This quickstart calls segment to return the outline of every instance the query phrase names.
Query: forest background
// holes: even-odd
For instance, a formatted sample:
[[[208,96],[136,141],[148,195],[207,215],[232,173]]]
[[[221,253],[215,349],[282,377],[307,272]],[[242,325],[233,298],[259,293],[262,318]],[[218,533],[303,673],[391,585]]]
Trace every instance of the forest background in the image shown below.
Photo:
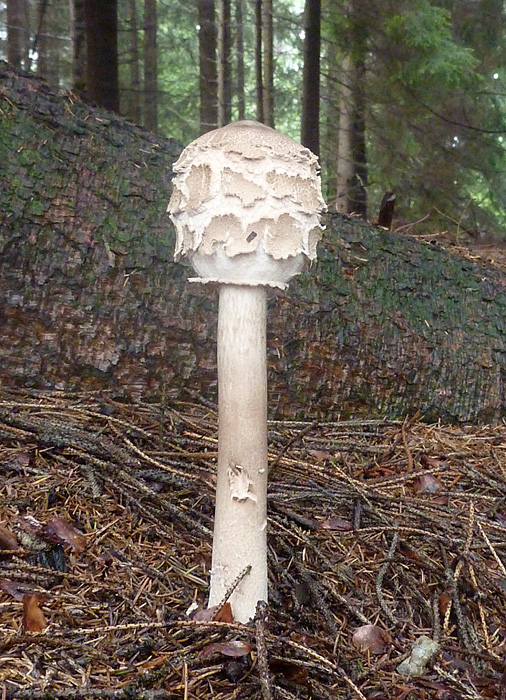
[[[185,145],[201,133],[234,119],[252,118],[271,125],[302,142],[320,155],[325,196],[337,210],[373,219],[384,192],[391,189],[398,195],[394,229],[418,233],[449,232],[456,236],[498,241],[506,236],[506,124],[504,3],[499,0],[279,0],[90,0],[9,0],[0,3],[0,57],[21,69],[33,71],[65,89],[77,92],[162,136],[171,137]]]

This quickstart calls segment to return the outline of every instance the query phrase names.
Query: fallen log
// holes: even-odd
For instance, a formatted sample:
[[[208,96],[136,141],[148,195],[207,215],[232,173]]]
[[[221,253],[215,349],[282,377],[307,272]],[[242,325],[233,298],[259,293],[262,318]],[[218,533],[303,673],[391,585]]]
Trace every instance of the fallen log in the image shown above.
[[[0,184],[0,315],[3,336],[0,351],[0,381],[3,386],[67,391],[88,389],[113,392],[116,396],[151,399],[198,397],[216,399],[215,339],[217,310],[215,291],[185,282],[188,270],[172,261],[173,230],[165,210],[170,195],[171,166],[182,148],[171,139],[161,139],[119,117],[84,104],[71,93],[56,91],[41,80],[0,65],[0,156],[3,166]],[[502,270],[452,253],[444,248],[363,224],[355,219],[330,214],[316,269],[292,282],[290,295],[273,294],[270,301],[268,338],[271,417],[331,420],[349,416],[396,417],[418,413],[427,420],[464,421],[494,421],[506,415],[506,275]]]

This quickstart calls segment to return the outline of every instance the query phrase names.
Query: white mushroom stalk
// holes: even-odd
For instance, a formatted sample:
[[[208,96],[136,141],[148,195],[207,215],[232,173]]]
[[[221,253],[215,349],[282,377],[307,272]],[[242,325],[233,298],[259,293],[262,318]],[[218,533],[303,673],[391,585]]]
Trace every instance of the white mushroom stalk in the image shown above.
[[[291,278],[303,270],[307,262],[316,258],[316,248],[322,232],[320,214],[324,208],[317,159],[308,149],[270,128],[255,122],[243,121],[209,132],[189,145],[174,166],[175,176],[169,210],[176,229],[175,259],[187,258],[199,276],[190,280],[203,283],[215,282],[220,286],[218,330],[218,362],[219,426],[216,504],[209,606],[220,604],[235,581],[240,580],[230,599],[235,621],[247,622],[254,617],[257,603],[267,600],[267,425],[266,290],[270,286],[284,289]]]

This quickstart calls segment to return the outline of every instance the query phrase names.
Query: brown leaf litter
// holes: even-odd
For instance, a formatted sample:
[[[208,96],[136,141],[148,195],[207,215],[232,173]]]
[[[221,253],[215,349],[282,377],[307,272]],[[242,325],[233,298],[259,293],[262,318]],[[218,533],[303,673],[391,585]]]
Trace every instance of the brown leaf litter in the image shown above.
[[[270,599],[250,625],[235,624],[228,615],[192,615],[206,604],[212,538],[217,419],[214,409],[203,404],[124,404],[106,395],[11,392],[0,395],[0,691],[1,699],[76,698],[290,699],[368,698],[400,700],[506,698],[506,426],[430,426],[415,422],[347,420],[339,423],[270,422],[269,427],[270,468],[269,507]],[[430,651],[413,665],[420,644]],[[403,674],[402,668],[419,668],[415,677]]]

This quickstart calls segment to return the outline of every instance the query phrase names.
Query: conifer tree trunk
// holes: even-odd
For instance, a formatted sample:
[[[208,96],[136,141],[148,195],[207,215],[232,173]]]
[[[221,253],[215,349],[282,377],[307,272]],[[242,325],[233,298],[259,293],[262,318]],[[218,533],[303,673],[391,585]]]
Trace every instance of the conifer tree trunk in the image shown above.
[[[341,212],[356,214],[367,219],[367,197],[368,171],[366,147],[366,95],[365,91],[366,75],[367,35],[360,21],[360,14],[363,10],[360,0],[350,0],[349,11],[352,23],[352,29],[349,36],[350,46],[348,54],[344,57],[342,65],[340,91],[339,140],[338,151],[336,209]]]
[[[199,52],[200,72],[199,77],[200,99],[200,130],[202,134],[217,127],[218,123],[217,78],[217,32],[214,0],[198,0],[199,44]]]
[[[158,77],[157,34],[157,13],[156,0],[144,0],[144,126],[155,134],[158,129]]]
[[[86,46],[85,13],[85,0],[70,0],[69,6],[70,10],[71,35],[72,39],[72,66],[73,88],[79,93],[83,94],[86,89]]]
[[[255,76],[256,98],[256,117],[258,122],[264,123],[264,88],[263,65],[262,54],[263,56],[263,35],[262,12],[262,0],[254,0],[255,30]]]
[[[98,105],[110,111],[119,112],[118,44],[117,29],[117,0],[85,0],[86,50],[86,88],[89,98]]]
[[[353,178],[353,159],[351,143],[351,139],[353,112],[352,92],[350,84],[352,79],[352,59],[346,55],[342,62],[340,74],[339,97],[339,120],[336,177],[336,194],[335,207],[338,212],[350,213],[349,205],[350,201],[349,195]]]
[[[235,5],[236,45],[237,87],[237,103],[238,119],[241,120],[245,119],[246,104],[245,89],[245,74],[244,49],[243,4],[244,0],[236,0]]]
[[[26,0],[7,0],[7,5],[6,9],[7,17],[7,59],[10,64],[19,69],[23,68],[28,69],[27,61],[29,52],[29,12]]]
[[[321,40],[321,0],[306,0],[305,17],[304,57],[302,97],[301,132],[301,143],[318,156],[320,147],[320,62]]]
[[[232,49],[231,26],[231,0],[218,0],[218,125],[223,126],[227,124],[231,121],[232,94]]]
[[[337,193],[337,177],[339,137],[339,123],[340,119],[339,102],[339,91],[337,87],[339,85],[341,68],[339,56],[339,50],[336,42],[325,42],[323,57],[325,64],[323,72],[325,100],[321,100],[320,112],[324,112],[321,121],[320,138],[323,143],[321,147],[320,162],[327,175],[326,180],[325,198],[331,205],[336,203]]]
[[[55,83],[57,83],[57,72],[54,71],[54,65],[55,61],[51,61],[51,44],[48,33],[48,0],[39,0],[37,8],[37,23],[36,30],[32,47],[33,54],[37,53],[37,74],[45,77]]]
[[[273,16],[273,7],[272,0],[262,0],[262,41],[263,63],[263,123],[274,128],[274,56],[273,47],[274,43]]]
[[[348,211],[356,213],[365,220],[367,219],[367,204],[368,168],[366,148],[366,97],[365,90],[366,68],[365,48],[362,43],[358,45],[360,50],[353,66],[352,99],[353,107],[351,129],[351,153],[353,164],[353,177],[349,200]]]
[[[130,90],[127,102],[128,106],[127,113],[130,119],[140,125],[142,117],[142,113],[140,97],[141,91],[140,68],[139,40],[138,33],[137,0],[130,0],[129,9],[129,32],[130,60]]]

